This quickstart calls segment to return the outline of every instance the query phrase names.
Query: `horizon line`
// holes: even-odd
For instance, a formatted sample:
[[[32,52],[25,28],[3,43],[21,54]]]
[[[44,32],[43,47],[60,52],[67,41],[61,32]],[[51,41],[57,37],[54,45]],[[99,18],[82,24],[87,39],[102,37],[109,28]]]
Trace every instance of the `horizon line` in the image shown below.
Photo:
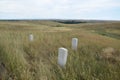
[[[83,20],[88,21],[90,20],[91,21],[120,21],[120,20],[116,20],[108,19],[51,19],[53,18],[49,19],[50,18],[46,19],[31,19],[33,18],[29,19],[25,18],[27,19],[0,19],[0,21],[12,21],[17,20],[15,21],[28,20],[82,20],[85,21]]]

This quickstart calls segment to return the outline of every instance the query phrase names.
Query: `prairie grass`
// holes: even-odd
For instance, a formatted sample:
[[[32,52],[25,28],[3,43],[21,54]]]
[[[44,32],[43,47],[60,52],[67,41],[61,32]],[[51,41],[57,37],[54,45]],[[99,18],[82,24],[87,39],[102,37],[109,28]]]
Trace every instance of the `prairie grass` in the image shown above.
[[[119,61],[120,55],[120,40],[112,37],[104,36],[98,34],[94,32],[91,32],[91,30],[94,30],[91,25],[98,26],[95,28],[101,28],[99,27],[100,25],[107,26],[114,26],[119,23],[115,23],[113,25],[105,24],[94,24],[88,25],[87,23],[85,24],[69,25],[62,24],[55,22],[44,21],[40,22],[30,21],[11,22],[7,21],[1,21],[0,24],[0,63],[4,63],[5,64],[5,68],[7,72],[5,75],[5,80],[11,80],[9,79],[16,80],[119,80],[120,76],[120,59]],[[63,47],[68,49],[68,58],[67,63],[64,69],[63,69],[57,64],[58,50],[59,47]],[[114,57],[109,58],[109,59],[103,56],[103,49],[109,48],[107,47],[110,47],[114,49],[114,54],[111,55]],[[77,51],[73,51],[71,48],[71,41],[74,37],[78,38],[79,42],[78,43],[78,47]],[[28,37],[31,32],[34,36],[34,41],[30,42]],[[61,27],[57,27],[56,25],[61,25]],[[80,26],[84,25],[84,27]],[[106,28],[105,26],[105,30],[107,30]],[[91,26],[91,29],[87,29],[90,28]],[[118,26],[117,29],[118,31]]]

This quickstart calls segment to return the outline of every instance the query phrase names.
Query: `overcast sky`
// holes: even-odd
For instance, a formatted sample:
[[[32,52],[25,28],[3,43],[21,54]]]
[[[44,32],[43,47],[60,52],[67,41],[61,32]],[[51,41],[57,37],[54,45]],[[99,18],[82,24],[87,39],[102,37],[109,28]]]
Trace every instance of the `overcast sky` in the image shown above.
[[[120,20],[120,0],[0,0],[0,19],[92,19],[109,20]]]

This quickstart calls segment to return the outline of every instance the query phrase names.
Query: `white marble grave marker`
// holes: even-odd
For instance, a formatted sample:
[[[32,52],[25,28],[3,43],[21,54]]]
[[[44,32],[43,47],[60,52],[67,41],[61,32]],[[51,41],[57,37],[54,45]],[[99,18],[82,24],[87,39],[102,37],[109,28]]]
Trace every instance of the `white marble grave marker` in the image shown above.
[[[66,48],[62,48],[62,47],[58,49],[58,64],[62,67],[64,68],[67,61],[68,51]]]
[[[72,48],[73,50],[77,50],[78,43],[78,39],[76,38],[72,38]]]
[[[29,40],[32,41],[33,41],[34,37],[33,38],[33,34],[30,34],[29,36]]]

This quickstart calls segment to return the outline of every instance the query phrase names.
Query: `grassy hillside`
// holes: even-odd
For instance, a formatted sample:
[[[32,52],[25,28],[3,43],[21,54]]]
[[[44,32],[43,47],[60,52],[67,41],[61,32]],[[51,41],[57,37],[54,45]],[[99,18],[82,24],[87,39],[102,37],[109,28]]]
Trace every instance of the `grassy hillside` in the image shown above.
[[[119,80],[120,76],[120,44],[120,22],[115,22],[93,23],[71,24],[65,24],[52,21],[0,21],[0,79],[7,80]],[[63,47],[68,49],[68,58],[67,63],[65,68],[63,69],[57,64],[58,52],[58,48],[61,48],[59,47]],[[79,42],[77,51],[73,51],[71,48],[71,39],[75,37],[78,38]],[[31,33],[34,35],[34,41],[30,42],[28,38]]]

